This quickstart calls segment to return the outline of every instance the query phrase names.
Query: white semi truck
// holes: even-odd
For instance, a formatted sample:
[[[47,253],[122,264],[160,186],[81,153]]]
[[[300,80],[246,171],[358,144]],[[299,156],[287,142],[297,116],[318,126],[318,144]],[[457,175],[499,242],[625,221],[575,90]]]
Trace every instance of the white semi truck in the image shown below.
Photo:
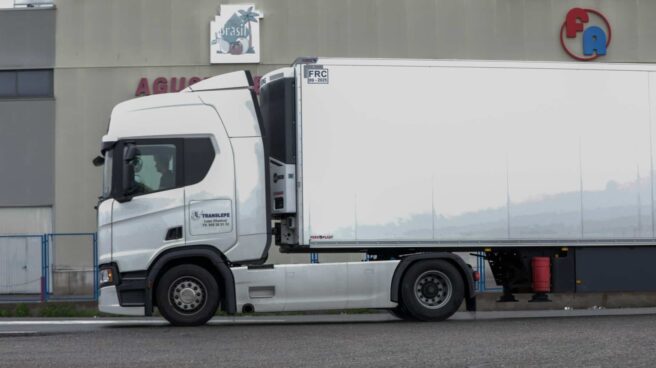
[[[497,283],[504,286],[502,301],[514,301],[513,293],[534,293],[533,300],[544,300],[549,292],[656,291],[656,250],[653,166],[653,126],[656,116],[656,67],[648,65],[304,58],[262,77],[259,101],[249,72],[236,72],[209,78],[180,92],[133,99],[115,106],[96,164],[104,166],[103,193],[98,208],[98,232],[101,312],[150,316],[155,308],[174,325],[203,325],[219,309],[229,313],[372,308],[391,309],[404,318],[432,321],[447,319],[464,303],[474,311],[476,272],[454,252],[477,252],[487,258]],[[283,252],[368,253],[368,262],[265,265],[273,236]]]

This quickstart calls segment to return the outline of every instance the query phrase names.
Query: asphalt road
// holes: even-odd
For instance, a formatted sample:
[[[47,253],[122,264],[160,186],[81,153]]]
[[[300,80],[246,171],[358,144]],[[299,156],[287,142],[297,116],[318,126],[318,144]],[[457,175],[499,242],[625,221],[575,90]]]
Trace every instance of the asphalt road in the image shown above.
[[[616,311],[575,311],[479,313],[475,315],[466,313],[457,314],[453,319],[440,323],[401,322],[386,314],[350,315],[284,316],[216,318],[207,326],[195,328],[175,328],[157,318],[73,319],[44,320],[40,319],[0,320],[0,367],[249,367],[499,367],[503,366],[576,367],[653,367],[656,361],[656,315],[652,309]]]

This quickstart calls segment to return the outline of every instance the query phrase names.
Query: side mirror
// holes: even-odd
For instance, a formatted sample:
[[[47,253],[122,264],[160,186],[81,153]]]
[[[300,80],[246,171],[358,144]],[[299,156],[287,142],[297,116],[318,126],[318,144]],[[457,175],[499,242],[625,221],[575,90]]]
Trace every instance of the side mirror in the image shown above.
[[[100,156],[96,156],[92,161],[93,165],[97,167],[101,166],[103,165],[105,161],[104,157]]]
[[[125,146],[124,155],[124,161],[127,163],[133,160],[134,160],[139,153],[139,151],[137,147],[133,143],[129,143]]]
[[[132,194],[135,192],[136,184],[134,180],[134,167],[128,162],[124,162],[122,169],[122,187],[121,194],[114,199],[121,203],[130,201],[132,198]]]
[[[133,195],[137,188],[137,184],[134,179],[134,166],[132,163],[140,153],[137,147],[131,143],[127,143],[124,149],[122,172],[122,194],[115,199],[119,202],[126,202],[131,200]]]

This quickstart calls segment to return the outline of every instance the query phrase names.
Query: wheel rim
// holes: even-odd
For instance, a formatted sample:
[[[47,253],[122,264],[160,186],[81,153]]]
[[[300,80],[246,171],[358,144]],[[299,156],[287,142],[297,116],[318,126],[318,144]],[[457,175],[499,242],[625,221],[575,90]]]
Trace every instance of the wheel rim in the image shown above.
[[[423,272],[416,280],[414,286],[414,292],[417,299],[424,307],[431,309],[438,309],[444,306],[451,298],[453,289],[451,281],[443,272],[435,270]]]
[[[172,283],[169,289],[169,301],[176,311],[182,314],[191,315],[196,313],[205,306],[207,298],[206,286],[197,278],[190,276],[185,276],[177,279]]]

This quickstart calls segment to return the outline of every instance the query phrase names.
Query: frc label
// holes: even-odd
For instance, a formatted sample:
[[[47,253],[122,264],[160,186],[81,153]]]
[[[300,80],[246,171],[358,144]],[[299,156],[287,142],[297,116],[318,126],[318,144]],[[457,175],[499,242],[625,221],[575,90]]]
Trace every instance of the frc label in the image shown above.
[[[304,78],[306,78],[308,84],[329,84],[329,73],[328,69],[326,69],[321,65],[305,65],[304,74]]]
[[[232,232],[232,208],[230,200],[218,199],[220,200],[195,201],[190,203],[189,208],[189,216],[190,230],[192,235],[200,235]]]

